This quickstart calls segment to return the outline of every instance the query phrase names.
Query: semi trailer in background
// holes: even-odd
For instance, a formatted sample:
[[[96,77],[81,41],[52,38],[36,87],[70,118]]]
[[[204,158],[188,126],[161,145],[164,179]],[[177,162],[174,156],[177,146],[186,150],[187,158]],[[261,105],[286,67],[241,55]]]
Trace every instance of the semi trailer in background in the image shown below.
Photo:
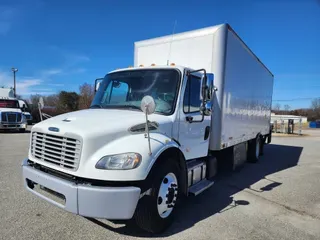
[[[99,85],[90,109],[60,115],[34,125],[31,131],[31,139],[28,157],[23,161],[22,168],[25,187],[37,196],[72,213],[88,217],[121,220],[133,219],[139,227],[150,232],[162,232],[173,222],[177,204],[182,196],[197,195],[213,185],[216,174],[222,165],[235,169],[246,161],[257,162],[262,154],[264,145],[271,142],[270,116],[273,85],[273,75],[227,23],[211,27],[138,42],[135,42],[134,67],[115,70],[107,74]]]

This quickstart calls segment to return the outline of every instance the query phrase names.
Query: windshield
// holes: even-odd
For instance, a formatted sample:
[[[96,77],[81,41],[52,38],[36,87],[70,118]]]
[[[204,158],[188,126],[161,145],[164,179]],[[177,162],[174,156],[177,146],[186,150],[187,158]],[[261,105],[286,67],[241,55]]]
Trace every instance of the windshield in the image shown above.
[[[20,108],[19,106],[19,102],[16,100],[0,99],[0,108]]]
[[[179,80],[179,72],[172,69],[158,69],[156,70],[137,70],[117,72],[106,75],[99,87],[99,89],[91,105],[91,108],[107,108],[136,109],[140,109],[141,101],[144,96],[149,95],[154,98],[156,105],[155,112],[167,115],[172,114],[174,110],[176,95],[178,90]]]

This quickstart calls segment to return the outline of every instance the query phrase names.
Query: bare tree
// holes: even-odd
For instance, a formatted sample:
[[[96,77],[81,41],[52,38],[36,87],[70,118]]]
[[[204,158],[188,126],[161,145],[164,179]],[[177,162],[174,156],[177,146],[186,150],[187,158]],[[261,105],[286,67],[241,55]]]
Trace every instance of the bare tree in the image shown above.
[[[311,113],[310,120],[319,120],[320,118],[320,98],[315,98],[317,99],[313,99],[311,103],[311,110],[312,108]]]
[[[315,98],[317,99],[313,99],[311,104],[311,108],[314,110],[319,110],[320,112],[320,98]]]
[[[89,108],[93,99],[94,95],[94,86],[90,84],[86,83],[82,84],[84,85],[80,85],[79,90],[80,90],[79,103],[79,109],[85,109]]]
[[[278,111],[280,111],[281,107],[282,106],[278,103],[277,103],[273,106],[273,110]]]
[[[37,95],[31,95],[30,98],[31,104],[36,105],[34,106],[38,106],[38,103],[41,96],[40,94],[35,94]]]
[[[45,104],[46,106],[55,107],[58,105],[59,101],[59,95],[57,94],[51,94],[53,95],[46,96],[44,100],[45,102]]]
[[[287,103],[285,106],[284,104],[284,110],[288,112],[291,108]]]

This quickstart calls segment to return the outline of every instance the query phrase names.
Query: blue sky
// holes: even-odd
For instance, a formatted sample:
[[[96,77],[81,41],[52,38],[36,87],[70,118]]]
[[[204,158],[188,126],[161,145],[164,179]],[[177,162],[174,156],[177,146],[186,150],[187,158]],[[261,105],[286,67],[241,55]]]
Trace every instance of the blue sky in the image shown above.
[[[133,45],[135,41],[171,34],[175,20],[177,21],[176,32],[181,32],[228,22],[250,47],[275,75],[274,100],[293,100],[278,102],[283,106],[288,103],[292,108],[309,107],[312,97],[320,97],[320,0],[219,0],[197,1],[154,1],[146,0],[134,1],[84,0],[80,1],[18,0],[0,0],[0,85],[12,85],[12,74],[10,70],[12,66],[19,68],[17,75],[17,93],[25,96],[36,93],[49,94],[64,90],[77,91],[80,84],[87,82],[92,83],[95,78],[104,76],[107,72],[120,67],[126,67],[133,64]],[[300,98],[309,98],[305,100],[295,100]]]

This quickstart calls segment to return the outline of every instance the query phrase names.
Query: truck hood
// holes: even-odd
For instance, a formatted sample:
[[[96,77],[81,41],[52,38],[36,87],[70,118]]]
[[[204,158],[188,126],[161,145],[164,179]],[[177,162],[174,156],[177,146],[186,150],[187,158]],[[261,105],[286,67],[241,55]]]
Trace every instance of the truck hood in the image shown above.
[[[128,129],[136,125],[145,123],[145,116],[143,112],[126,110],[102,109],[87,109],[60,115],[41,122],[35,125],[32,129],[34,131],[38,131],[59,135],[78,135],[85,141],[91,139],[98,140],[103,139],[103,142],[114,140],[126,135],[132,134]],[[157,114],[149,115],[149,121],[156,121],[159,125],[157,132],[162,132],[171,137],[172,127],[172,121],[170,117]]]
[[[0,112],[17,112],[21,113],[21,109],[17,108],[0,108]]]

